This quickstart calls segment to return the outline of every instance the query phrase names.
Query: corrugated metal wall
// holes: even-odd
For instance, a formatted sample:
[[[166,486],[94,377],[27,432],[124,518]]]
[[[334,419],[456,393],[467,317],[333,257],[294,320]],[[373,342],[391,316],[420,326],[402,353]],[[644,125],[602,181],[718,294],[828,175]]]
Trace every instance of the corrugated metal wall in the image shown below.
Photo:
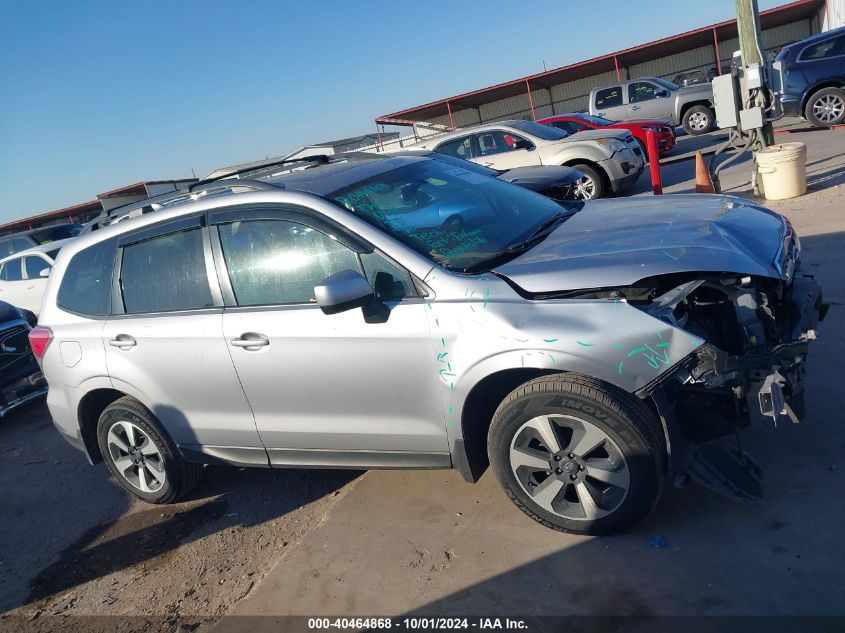
[[[694,69],[700,69],[705,70],[715,66],[715,61],[712,44],[664,57],[656,60],[634,65],[629,67],[629,74],[630,78],[653,76],[671,79],[679,73]]]
[[[617,80],[616,72],[610,71],[582,79],[553,86],[549,89],[539,88],[532,90],[536,119],[554,115],[588,110],[589,93],[593,87],[609,85]],[[671,79],[679,73],[695,69],[706,72],[716,65],[713,45],[699,47],[620,70],[623,76],[632,78],[654,76]],[[453,116],[456,127],[465,127],[505,119],[531,119],[530,102],[526,93],[484,104],[480,108],[453,112]],[[762,34],[763,45],[767,52],[789,43],[803,39],[812,34],[811,20],[801,20],[787,25],[764,30]],[[723,73],[730,62],[733,52],[739,49],[738,38],[719,42],[719,50]],[[450,126],[449,117],[444,115],[428,120],[433,123]]]

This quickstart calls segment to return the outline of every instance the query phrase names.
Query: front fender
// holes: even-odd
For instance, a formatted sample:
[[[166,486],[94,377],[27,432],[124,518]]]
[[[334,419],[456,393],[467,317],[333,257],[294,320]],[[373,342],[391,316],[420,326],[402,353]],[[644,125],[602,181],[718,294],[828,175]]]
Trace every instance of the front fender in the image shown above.
[[[584,141],[573,146],[573,147],[560,150],[547,156],[545,155],[541,156],[542,160],[545,165],[558,165],[573,164],[579,162],[589,162],[598,163],[612,157],[612,153],[601,148],[598,144],[593,141]]]

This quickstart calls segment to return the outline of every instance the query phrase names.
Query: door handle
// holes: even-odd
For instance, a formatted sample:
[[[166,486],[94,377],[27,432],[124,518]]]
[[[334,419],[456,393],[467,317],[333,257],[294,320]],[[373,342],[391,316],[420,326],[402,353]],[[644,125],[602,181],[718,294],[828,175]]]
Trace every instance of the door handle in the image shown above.
[[[109,340],[109,345],[125,350],[136,346],[137,342],[134,338],[128,335],[124,334],[119,334],[114,338]]]
[[[495,163],[491,162],[485,162],[484,165],[488,167],[490,167]]]
[[[631,107],[632,110],[636,110],[641,109],[641,106],[635,105]]]
[[[231,345],[235,347],[243,348],[248,351],[253,351],[263,347],[269,346],[270,342],[268,338],[262,334],[251,332],[241,334],[240,338],[231,339]]]

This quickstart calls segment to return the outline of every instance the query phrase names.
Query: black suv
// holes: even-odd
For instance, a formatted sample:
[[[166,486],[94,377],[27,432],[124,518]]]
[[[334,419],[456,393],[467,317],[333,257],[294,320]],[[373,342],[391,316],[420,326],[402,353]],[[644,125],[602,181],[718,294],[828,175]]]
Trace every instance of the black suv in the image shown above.
[[[33,354],[28,336],[30,331],[36,324],[35,314],[0,301],[0,418],[13,409],[47,393],[47,384]]]
[[[802,116],[815,127],[825,127],[842,123],[845,119],[845,27],[821,33],[783,48],[775,59],[781,64],[782,85],[779,91],[784,114],[788,116]]]

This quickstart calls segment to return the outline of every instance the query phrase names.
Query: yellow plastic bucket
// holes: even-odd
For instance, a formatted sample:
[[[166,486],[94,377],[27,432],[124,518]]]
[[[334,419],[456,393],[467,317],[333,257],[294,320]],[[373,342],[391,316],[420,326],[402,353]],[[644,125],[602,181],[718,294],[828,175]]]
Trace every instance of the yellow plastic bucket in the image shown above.
[[[766,198],[770,200],[790,199],[806,194],[806,146],[802,143],[796,142],[774,145],[763,149],[757,152],[756,159]]]

